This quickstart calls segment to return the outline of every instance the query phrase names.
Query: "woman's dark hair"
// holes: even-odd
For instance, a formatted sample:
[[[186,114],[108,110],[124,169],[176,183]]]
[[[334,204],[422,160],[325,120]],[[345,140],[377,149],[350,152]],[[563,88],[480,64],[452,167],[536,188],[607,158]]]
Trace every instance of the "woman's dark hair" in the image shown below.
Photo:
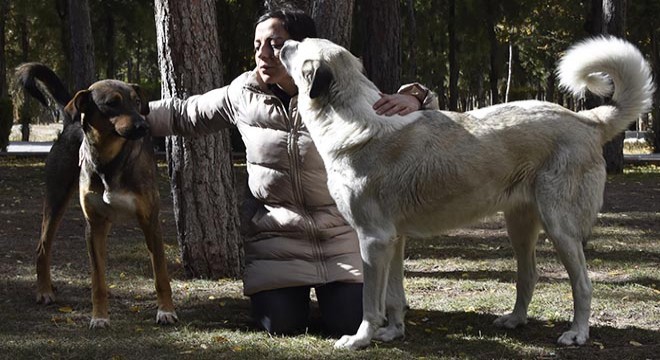
[[[286,7],[271,9],[259,17],[254,26],[272,18],[278,18],[282,23],[284,28],[288,33],[292,40],[301,41],[306,38],[311,37],[317,37],[316,27],[312,18],[303,11],[295,8]]]

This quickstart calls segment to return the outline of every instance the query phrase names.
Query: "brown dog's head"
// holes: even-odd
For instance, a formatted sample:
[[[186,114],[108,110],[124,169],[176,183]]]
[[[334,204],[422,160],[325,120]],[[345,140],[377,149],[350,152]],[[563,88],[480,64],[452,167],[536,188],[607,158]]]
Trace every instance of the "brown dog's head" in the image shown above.
[[[85,132],[95,131],[98,136],[119,136],[131,140],[139,139],[148,133],[149,127],[144,117],[149,113],[149,105],[139,85],[131,84],[116,80],[103,80],[95,83],[86,90],[79,91],[64,109],[74,121],[80,121]]]

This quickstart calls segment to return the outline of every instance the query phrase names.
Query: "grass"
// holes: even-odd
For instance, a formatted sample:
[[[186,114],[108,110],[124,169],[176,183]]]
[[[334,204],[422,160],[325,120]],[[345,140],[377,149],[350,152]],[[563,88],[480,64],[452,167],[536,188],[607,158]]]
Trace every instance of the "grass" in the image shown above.
[[[89,275],[81,212],[74,200],[58,234],[53,253],[53,278],[58,290],[56,304],[45,306],[34,303],[34,251],[40,223],[40,202],[43,195],[43,160],[2,157],[0,163],[0,358],[15,359],[342,359],[445,359],[463,358],[484,359],[534,358],[543,359],[657,359],[660,349],[660,167],[629,168],[625,174],[609,177],[604,207],[586,251],[594,289],[590,342],[584,347],[558,347],[555,339],[568,328],[572,313],[571,291],[566,274],[548,240],[541,234],[537,246],[540,280],[529,310],[529,325],[510,331],[498,329],[491,325],[496,317],[511,310],[515,299],[515,265],[501,215],[490,218],[475,226],[456,230],[434,239],[408,241],[405,284],[411,309],[406,316],[406,338],[388,344],[375,342],[370,348],[356,352],[333,350],[334,339],[325,338],[312,327],[307,334],[289,337],[270,336],[254,329],[249,317],[249,300],[242,295],[241,281],[237,279],[191,280],[184,277],[179,257],[165,167],[161,166],[162,218],[175,302],[180,321],[176,326],[155,326],[155,294],[142,234],[132,222],[114,226],[109,241],[108,282],[111,292],[111,329],[99,331],[88,330],[91,308]]]

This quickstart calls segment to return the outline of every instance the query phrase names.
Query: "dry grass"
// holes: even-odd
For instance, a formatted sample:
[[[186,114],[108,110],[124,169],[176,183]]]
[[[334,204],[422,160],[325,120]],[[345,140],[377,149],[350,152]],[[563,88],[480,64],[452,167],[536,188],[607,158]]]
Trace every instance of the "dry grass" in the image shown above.
[[[450,358],[637,359],[656,358],[660,352],[660,241],[660,169],[650,166],[608,179],[606,202],[593,237],[586,250],[594,286],[591,339],[585,347],[558,347],[555,343],[558,336],[568,328],[572,312],[571,292],[564,269],[557,261],[553,249],[543,236],[539,238],[538,259],[541,278],[530,308],[530,324],[509,332],[491,326],[495,317],[510,310],[515,298],[515,267],[501,217],[496,216],[476,226],[458,230],[435,239],[408,241],[406,266],[406,287],[411,309],[407,315],[407,338],[389,344],[375,343],[368,349],[354,353],[332,349],[333,340],[322,337],[312,328],[306,336],[272,337],[253,329],[249,316],[249,300],[242,295],[240,279],[190,280],[184,278],[179,259],[165,169],[162,165],[161,188],[164,230],[175,301],[181,321],[175,326],[160,327],[155,325],[155,297],[146,252],[140,232],[133,223],[114,227],[109,243],[108,282],[111,288],[111,329],[91,332],[88,328],[91,310],[87,261],[80,210],[76,205],[69,211],[54,246],[53,275],[58,291],[58,303],[47,306],[35,305],[33,297],[35,279],[33,251],[39,231],[43,163],[39,160],[0,158],[0,359],[264,359],[391,359]]]

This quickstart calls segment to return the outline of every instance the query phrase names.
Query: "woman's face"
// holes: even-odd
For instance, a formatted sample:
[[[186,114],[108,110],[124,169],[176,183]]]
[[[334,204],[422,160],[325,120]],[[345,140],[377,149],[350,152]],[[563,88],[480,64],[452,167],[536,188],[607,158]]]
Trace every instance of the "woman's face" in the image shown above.
[[[254,43],[255,59],[258,73],[263,82],[267,84],[277,84],[290,78],[284,67],[279,59],[279,52],[285,41],[290,38],[289,34],[284,28],[280,19],[275,18],[271,18],[258,24],[255,29]]]

